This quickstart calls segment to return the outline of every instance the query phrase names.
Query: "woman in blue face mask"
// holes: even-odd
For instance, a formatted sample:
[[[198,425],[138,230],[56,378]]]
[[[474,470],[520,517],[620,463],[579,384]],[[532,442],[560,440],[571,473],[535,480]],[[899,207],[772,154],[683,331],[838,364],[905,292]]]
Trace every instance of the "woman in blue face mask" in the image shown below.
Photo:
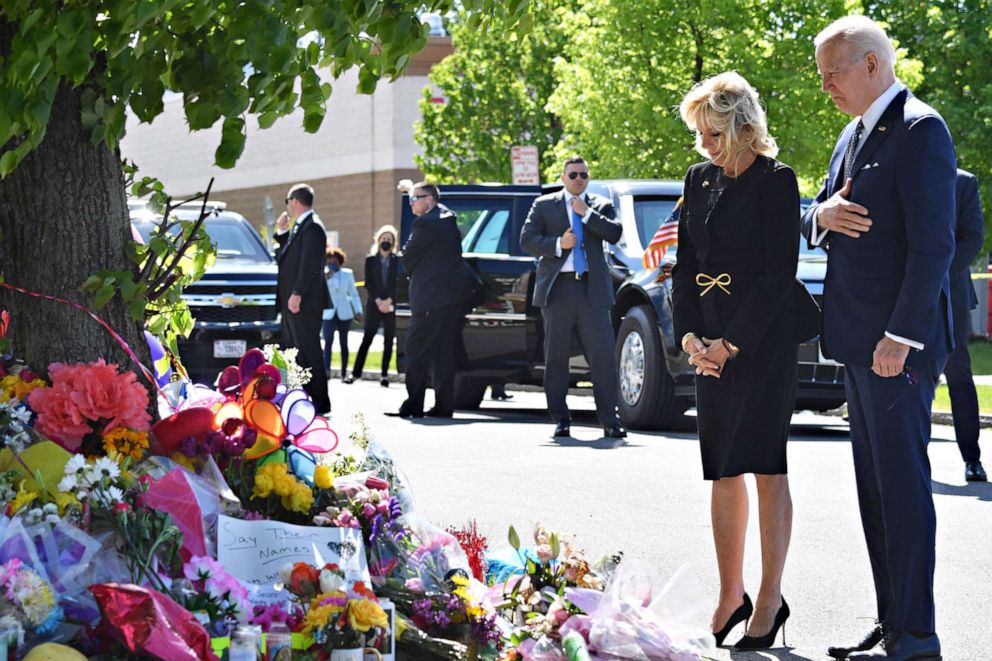
[[[351,383],[353,379],[346,375],[349,355],[348,340],[348,332],[353,319],[362,315],[362,305],[352,270],[343,267],[346,260],[346,254],[341,248],[328,248],[326,254],[326,280],[332,307],[323,311],[324,365],[330,380],[331,376],[330,367],[334,334],[338,332],[341,357],[341,372],[342,382]]]

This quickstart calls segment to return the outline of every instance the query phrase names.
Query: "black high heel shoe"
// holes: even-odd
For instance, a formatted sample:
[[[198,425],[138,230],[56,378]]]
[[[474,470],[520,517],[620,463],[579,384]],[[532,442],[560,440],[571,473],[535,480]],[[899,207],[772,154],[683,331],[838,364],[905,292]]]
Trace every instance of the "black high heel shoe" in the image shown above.
[[[747,593],[745,593],[743,599],[743,604],[734,611],[723,628],[719,631],[713,633],[716,643],[718,647],[722,646],[726,637],[733,628],[738,624],[742,622],[747,622],[753,613],[753,605]]]
[[[752,650],[767,649],[771,648],[777,635],[779,628],[782,627],[783,637],[782,642],[785,647],[785,631],[784,626],[786,621],[790,615],[790,610],[784,597],[782,597],[782,603],[776,614],[771,630],[765,635],[758,637],[744,636],[733,646],[737,649],[742,650]]]

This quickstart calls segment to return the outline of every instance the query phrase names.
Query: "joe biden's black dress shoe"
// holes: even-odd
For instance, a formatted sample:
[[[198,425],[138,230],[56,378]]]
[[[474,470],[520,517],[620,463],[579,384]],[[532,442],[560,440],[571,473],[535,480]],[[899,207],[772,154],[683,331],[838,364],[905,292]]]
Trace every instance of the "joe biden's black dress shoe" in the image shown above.
[[[872,649],[882,641],[885,631],[885,626],[881,624],[877,624],[864,638],[861,642],[855,644],[843,646],[833,646],[828,648],[827,654],[833,658],[838,659],[846,659],[850,653],[868,650]]]
[[[570,437],[570,421],[568,418],[557,421],[553,437]]]
[[[969,482],[986,482],[988,478],[986,473],[980,461],[973,461],[969,462],[966,462],[965,479]]]
[[[405,409],[401,407],[399,411],[395,412],[385,412],[385,415],[391,417],[399,417],[404,419],[419,418],[424,418],[424,412],[414,412],[408,409]]]
[[[453,411],[446,411],[436,408],[438,407],[433,407],[425,412],[425,416],[429,417],[438,418],[444,418],[449,419],[453,418]]]
[[[620,424],[616,424],[604,427],[604,437],[617,439],[624,438],[628,435],[626,431]]]
[[[939,639],[936,634],[922,635],[917,635],[906,632],[896,632],[891,630],[886,632],[881,644],[873,649],[861,652],[852,653],[847,657],[849,661],[941,661],[942,657]]]

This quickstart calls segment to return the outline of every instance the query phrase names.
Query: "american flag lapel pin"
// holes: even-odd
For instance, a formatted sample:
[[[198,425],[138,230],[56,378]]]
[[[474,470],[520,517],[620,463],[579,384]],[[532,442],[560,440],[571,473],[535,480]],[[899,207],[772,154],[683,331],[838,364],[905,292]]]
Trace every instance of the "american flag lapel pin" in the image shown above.
[[[878,126],[878,130],[881,132],[885,132],[887,129],[887,127],[883,125],[882,126]]]

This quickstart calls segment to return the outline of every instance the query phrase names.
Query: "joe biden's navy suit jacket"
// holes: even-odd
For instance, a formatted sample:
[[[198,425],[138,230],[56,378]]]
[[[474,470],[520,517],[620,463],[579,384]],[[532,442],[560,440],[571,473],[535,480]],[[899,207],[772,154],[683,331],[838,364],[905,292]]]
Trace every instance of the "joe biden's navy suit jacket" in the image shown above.
[[[905,365],[939,375],[953,342],[948,270],[955,251],[955,194],[956,160],[952,139],[942,118],[904,88],[891,103],[865,141],[845,179],[852,178],[850,200],[866,207],[873,225],[857,239],[830,231],[823,240],[829,255],[823,302],[822,343],[824,354],[845,364],[871,367],[875,345],[887,333],[923,344],[923,350],[910,352]],[[839,136],[831,158],[827,180],[803,218],[803,234],[808,238],[816,237],[815,216],[817,206],[842,187],[844,153],[857,122],[853,120]]]

